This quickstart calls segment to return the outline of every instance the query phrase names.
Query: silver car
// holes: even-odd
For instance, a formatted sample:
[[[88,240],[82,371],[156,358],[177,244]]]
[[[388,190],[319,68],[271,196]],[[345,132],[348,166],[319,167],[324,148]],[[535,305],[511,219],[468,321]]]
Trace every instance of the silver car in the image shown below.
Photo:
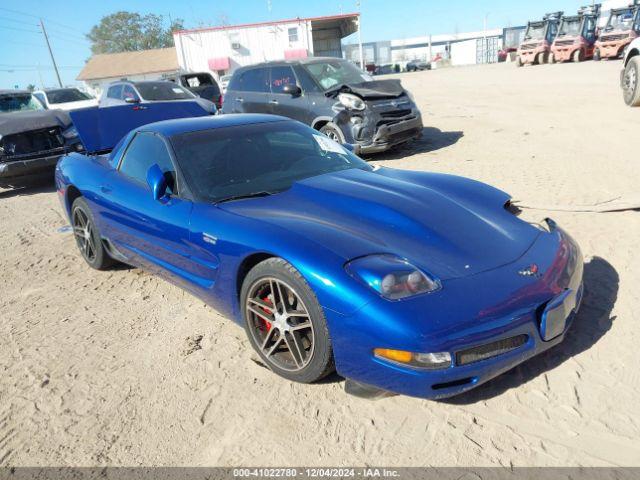
[[[101,108],[130,104],[134,104],[173,101],[184,101],[195,102],[211,114],[217,114],[217,109],[214,103],[210,101],[195,95],[185,88],[175,83],[167,81],[119,81],[110,84],[101,96],[99,106]]]

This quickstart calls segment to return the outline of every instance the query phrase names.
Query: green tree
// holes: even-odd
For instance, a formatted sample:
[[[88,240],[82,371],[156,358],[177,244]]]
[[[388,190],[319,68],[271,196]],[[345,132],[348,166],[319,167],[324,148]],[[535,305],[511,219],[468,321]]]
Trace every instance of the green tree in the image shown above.
[[[34,84],[30,84],[25,88],[29,91],[32,92],[36,90],[36,86]]]
[[[172,31],[183,29],[183,19],[177,19],[171,22],[169,26],[165,29],[163,16],[152,14],[142,15],[133,12],[119,11],[102,18],[99,24],[93,27],[87,37],[91,43],[92,54],[113,53],[170,47],[174,46]]]

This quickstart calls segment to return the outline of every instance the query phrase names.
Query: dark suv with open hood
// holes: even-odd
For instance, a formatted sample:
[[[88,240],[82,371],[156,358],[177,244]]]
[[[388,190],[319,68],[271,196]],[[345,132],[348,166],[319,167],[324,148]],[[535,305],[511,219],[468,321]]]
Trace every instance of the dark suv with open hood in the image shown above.
[[[423,127],[421,115],[411,96],[401,85],[399,80],[375,80],[348,61],[335,58],[311,58],[307,59],[262,63],[235,70],[224,99],[222,113],[270,113],[289,117],[311,126],[337,141],[356,145],[361,153],[370,153],[384,151],[395,145],[417,138],[422,134]]]
[[[53,172],[59,157],[71,151],[81,151],[82,147],[78,134],[67,112],[60,110],[46,110],[39,100],[28,91],[12,90],[0,90],[0,187],[24,185],[25,181],[43,175],[50,175],[53,181]]]

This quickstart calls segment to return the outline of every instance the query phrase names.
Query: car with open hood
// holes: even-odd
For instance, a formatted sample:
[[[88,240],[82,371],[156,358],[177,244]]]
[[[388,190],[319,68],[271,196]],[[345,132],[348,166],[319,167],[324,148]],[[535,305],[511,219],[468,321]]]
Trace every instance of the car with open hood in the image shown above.
[[[120,81],[111,83],[102,94],[99,104],[99,108],[106,108],[115,106],[130,105],[137,105],[141,108],[148,108],[147,105],[160,102],[172,102],[195,103],[212,115],[217,113],[217,107],[213,102],[197,95],[181,85],[171,81],[164,80],[162,81]]]
[[[339,143],[355,145],[360,153],[381,152],[421,136],[423,127],[421,114],[409,92],[405,90],[398,79],[376,80],[350,62],[335,58],[311,58],[264,63],[245,67],[235,71],[227,89],[221,113],[262,113],[281,115],[300,121],[323,133]]]
[[[118,135],[111,138],[111,153],[103,155],[68,154],[59,164],[56,173],[57,192],[82,257],[92,269],[106,269],[117,261],[147,269],[176,284],[243,326],[261,361],[274,372],[292,381],[311,382],[320,380],[334,370],[345,378],[348,391],[368,397],[381,390],[428,398],[450,397],[475,387],[563,341],[582,300],[583,257],[575,240],[550,219],[535,225],[519,218],[508,194],[480,182],[450,175],[373,167],[343,146],[298,121],[272,115],[238,114],[141,123],[115,144]],[[105,136],[84,132],[85,121],[74,118],[89,151],[106,148]]]
[[[83,148],[68,113],[61,110],[47,110],[31,92],[19,90],[0,90],[0,187],[20,186],[37,178],[53,176],[54,167],[61,156],[72,151],[79,151]]]

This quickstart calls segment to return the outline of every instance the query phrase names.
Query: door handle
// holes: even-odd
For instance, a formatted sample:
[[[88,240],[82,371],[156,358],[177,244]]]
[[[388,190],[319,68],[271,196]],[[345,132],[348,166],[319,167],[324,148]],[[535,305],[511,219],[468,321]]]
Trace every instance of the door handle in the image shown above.
[[[270,100],[269,104],[270,103],[276,105],[280,103],[276,100]]]
[[[101,185],[100,187],[100,191],[105,194],[110,194],[112,191],[112,189],[110,185]]]
[[[244,99],[240,97],[237,97],[235,100],[239,102],[244,102]]]

